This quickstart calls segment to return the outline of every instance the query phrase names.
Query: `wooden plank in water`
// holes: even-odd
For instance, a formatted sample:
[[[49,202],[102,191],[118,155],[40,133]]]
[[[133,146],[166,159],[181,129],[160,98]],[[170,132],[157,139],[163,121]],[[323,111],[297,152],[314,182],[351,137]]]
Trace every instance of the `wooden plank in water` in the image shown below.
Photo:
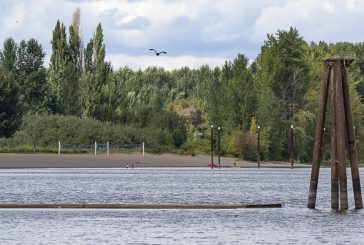
[[[54,209],[58,208],[75,209],[231,209],[254,208],[280,208],[283,206],[279,203],[269,204],[26,204],[6,203],[4,204],[0,204],[0,209]]]

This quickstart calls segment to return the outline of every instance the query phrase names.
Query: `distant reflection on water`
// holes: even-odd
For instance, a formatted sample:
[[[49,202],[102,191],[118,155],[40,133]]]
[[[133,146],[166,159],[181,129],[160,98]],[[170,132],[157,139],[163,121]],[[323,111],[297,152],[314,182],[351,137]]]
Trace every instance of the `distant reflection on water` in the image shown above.
[[[341,213],[331,212],[330,207],[330,169],[321,169],[316,211],[306,208],[310,175],[310,169],[224,169],[192,168],[138,168],[132,169],[0,169],[0,194],[2,203],[214,203],[218,204],[235,203],[283,203],[283,208],[279,209],[196,210],[110,210],[40,209],[36,210],[26,209],[0,209],[0,244],[57,244],[61,243],[78,244],[312,244],[316,243],[343,244],[364,244],[364,232],[362,228],[364,217],[364,210],[355,211],[354,208],[350,174],[348,175],[349,203],[351,210]]]

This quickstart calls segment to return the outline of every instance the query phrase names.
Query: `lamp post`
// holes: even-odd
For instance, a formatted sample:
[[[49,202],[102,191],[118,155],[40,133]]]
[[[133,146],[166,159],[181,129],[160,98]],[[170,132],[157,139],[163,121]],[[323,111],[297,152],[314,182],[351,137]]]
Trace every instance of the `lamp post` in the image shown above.
[[[257,160],[258,168],[260,168],[260,126],[257,126],[258,135],[257,146]]]
[[[214,137],[213,134],[213,127],[215,126],[211,125],[211,167],[212,169],[214,164],[213,161],[213,153],[214,149],[213,138]]]
[[[290,147],[290,156],[291,168],[293,168],[294,158],[294,132],[295,134],[293,125],[291,125],[291,132]]]
[[[218,127],[218,167],[221,168],[220,160],[221,154],[221,127]]]

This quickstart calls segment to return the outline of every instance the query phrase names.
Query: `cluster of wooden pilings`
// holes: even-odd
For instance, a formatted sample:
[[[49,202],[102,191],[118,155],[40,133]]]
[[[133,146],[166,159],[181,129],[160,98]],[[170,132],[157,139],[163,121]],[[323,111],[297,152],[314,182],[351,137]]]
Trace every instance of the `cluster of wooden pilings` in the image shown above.
[[[348,81],[347,67],[352,63],[353,59],[340,57],[325,59],[324,66],[324,71],[321,91],[319,112],[315,136],[315,140],[313,156],[312,168],[308,204],[308,208],[315,208],[320,165],[322,153],[323,143],[324,127],[329,94],[329,88],[331,85],[331,208],[335,210],[348,210],[347,180],[345,152],[346,143],[348,145],[348,149],[350,165],[351,170],[355,205],[355,209],[362,209],[363,207],[357,156],[355,132],[352,113]]]

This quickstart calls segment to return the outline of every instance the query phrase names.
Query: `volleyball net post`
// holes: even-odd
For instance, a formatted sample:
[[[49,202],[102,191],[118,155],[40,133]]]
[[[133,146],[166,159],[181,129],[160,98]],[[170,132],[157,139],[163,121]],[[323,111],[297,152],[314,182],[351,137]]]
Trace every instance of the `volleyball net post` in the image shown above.
[[[142,154],[144,157],[145,153],[145,144],[143,141],[142,146]]]
[[[106,151],[106,155],[109,156],[109,140],[106,145],[106,149],[107,147]]]

